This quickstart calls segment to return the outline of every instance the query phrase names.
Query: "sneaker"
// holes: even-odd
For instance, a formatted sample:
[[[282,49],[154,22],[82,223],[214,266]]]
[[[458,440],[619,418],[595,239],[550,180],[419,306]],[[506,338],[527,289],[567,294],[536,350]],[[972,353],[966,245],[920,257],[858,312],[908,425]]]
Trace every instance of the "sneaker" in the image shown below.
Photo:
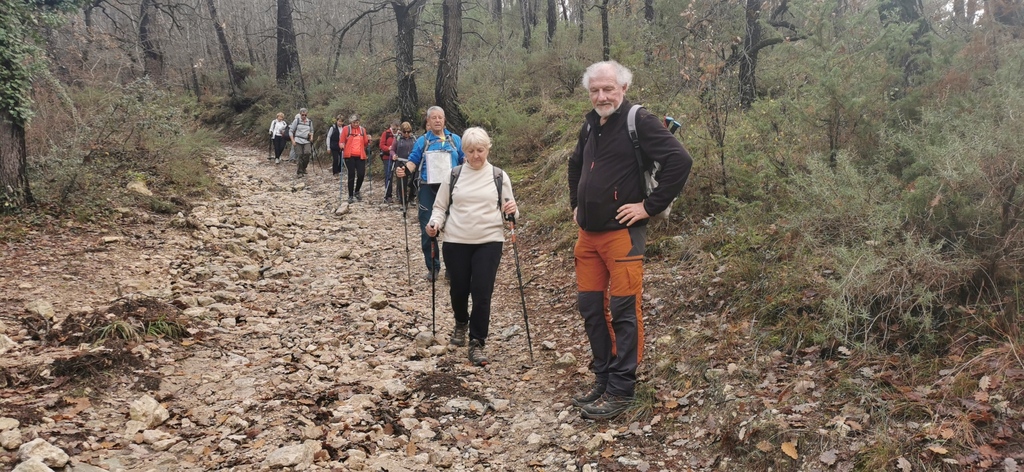
[[[384,201],[384,203],[388,204],[392,204],[393,202],[394,201],[390,198],[385,198]]]
[[[606,383],[595,382],[589,391],[578,395],[572,398],[572,403],[574,406],[581,407],[591,404],[597,400],[605,393],[607,385]]]
[[[275,164],[280,164],[281,161],[280,158],[276,158],[278,159],[275,159]]]
[[[477,366],[483,366],[487,365],[489,361],[484,351],[484,347],[481,341],[476,339],[471,339],[469,343],[468,358],[471,363]]]
[[[433,281],[437,278],[438,272],[436,271],[428,271],[427,276],[426,274],[425,279],[428,281]]]
[[[348,199],[348,203],[350,203],[350,204],[355,202],[355,197],[351,196],[349,196]]]
[[[589,419],[611,419],[626,411],[630,406],[635,398],[627,397],[617,396],[606,393],[599,398],[595,402],[582,406],[582,417]]]
[[[456,323],[454,330],[449,343],[456,346],[465,346],[466,344],[468,327],[468,323]]]

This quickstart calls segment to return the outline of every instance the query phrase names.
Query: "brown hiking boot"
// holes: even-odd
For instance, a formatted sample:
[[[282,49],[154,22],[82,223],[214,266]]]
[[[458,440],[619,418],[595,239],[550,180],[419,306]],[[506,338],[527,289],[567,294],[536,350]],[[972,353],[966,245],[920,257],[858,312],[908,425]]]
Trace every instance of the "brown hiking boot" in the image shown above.
[[[449,343],[456,346],[465,346],[466,344],[468,327],[468,323],[456,323],[453,333],[450,339]]]
[[[606,383],[602,383],[596,381],[588,392],[581,393],[571,399],[574,406],[581,407],[592,403],[599,399],[606,391]]]
[[[469,343],[468,356],[471,363],[477,366],[482,366],[487,365],[489,361],[484,351],[484,347],[480,341],[472,338]]]

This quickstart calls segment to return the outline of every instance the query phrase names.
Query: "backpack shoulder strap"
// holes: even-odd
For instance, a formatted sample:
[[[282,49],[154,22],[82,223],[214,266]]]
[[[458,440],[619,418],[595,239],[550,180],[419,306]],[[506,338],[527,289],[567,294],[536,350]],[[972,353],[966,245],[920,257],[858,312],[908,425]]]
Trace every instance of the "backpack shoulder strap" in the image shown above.
[[[497,206],[500,212],[502,205],[503,176],[503,172],[502,169],[492,165],[492,170],[493,174],[494,182],[496,186],[498,199],[497,202]]]
[[[448,209],[446,209],[446,215],[448,214],[452,204],[453,198],[453,192],[455,184],[458,179],[462,169],[461,165],[455,167],[451,170],[449,186],[449,200]]]
[[[640,142],[636,126],[636,114],[643,106],[636,104],[630,108],[627,117],[627,128],[632,144],[636,161],[639,169],[639,174],[641,181],[641,189],[644,191],[645,197],[649,195],[652,189],[648,187],[646,174],[647,170],[642,155],[642,151],[640,147]]]

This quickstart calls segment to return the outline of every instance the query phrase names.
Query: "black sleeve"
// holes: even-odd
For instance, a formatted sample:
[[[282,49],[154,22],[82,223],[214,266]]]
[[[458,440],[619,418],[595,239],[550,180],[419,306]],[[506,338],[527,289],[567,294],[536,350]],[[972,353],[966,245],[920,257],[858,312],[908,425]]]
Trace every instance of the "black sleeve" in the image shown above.
[[[573,152],[568,159],[568,180],[570,203],[570,208],[575,209],[578,205],[578,197],[577,195],[579,182],[582,174],[583,158],[582,154],[589,133],[588,124],[585,122],[581,128],[578,137],[576,146]]]

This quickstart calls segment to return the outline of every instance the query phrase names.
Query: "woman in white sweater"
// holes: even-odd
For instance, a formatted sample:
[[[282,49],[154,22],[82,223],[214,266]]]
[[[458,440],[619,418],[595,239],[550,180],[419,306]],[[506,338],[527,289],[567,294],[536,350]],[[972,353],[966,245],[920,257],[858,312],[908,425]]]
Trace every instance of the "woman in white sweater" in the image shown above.
[[[426,230],[429,237],[436,237],[440,231],[444,232],[443,256],[450,280],[450,297],[456,323],[450,343],[457,346],[465,346],[468,329],[469,339],[468,358],[474,364],[480,366],[489,363],[484,348],[489,326],[491,298],[504,243],[504,224],[506,215],[519,216],[508,175],[500,169],[493,167],[487,160],[491,142],[489,136],[482,128],[475,127],[466,130],[462,137],[462,148],[465,154],[465,164],[454,170],[455,184],[451,185],[452,175],[446,176],[438,192]],[[471,294],[473,302],[472,311],[467,304]]]

